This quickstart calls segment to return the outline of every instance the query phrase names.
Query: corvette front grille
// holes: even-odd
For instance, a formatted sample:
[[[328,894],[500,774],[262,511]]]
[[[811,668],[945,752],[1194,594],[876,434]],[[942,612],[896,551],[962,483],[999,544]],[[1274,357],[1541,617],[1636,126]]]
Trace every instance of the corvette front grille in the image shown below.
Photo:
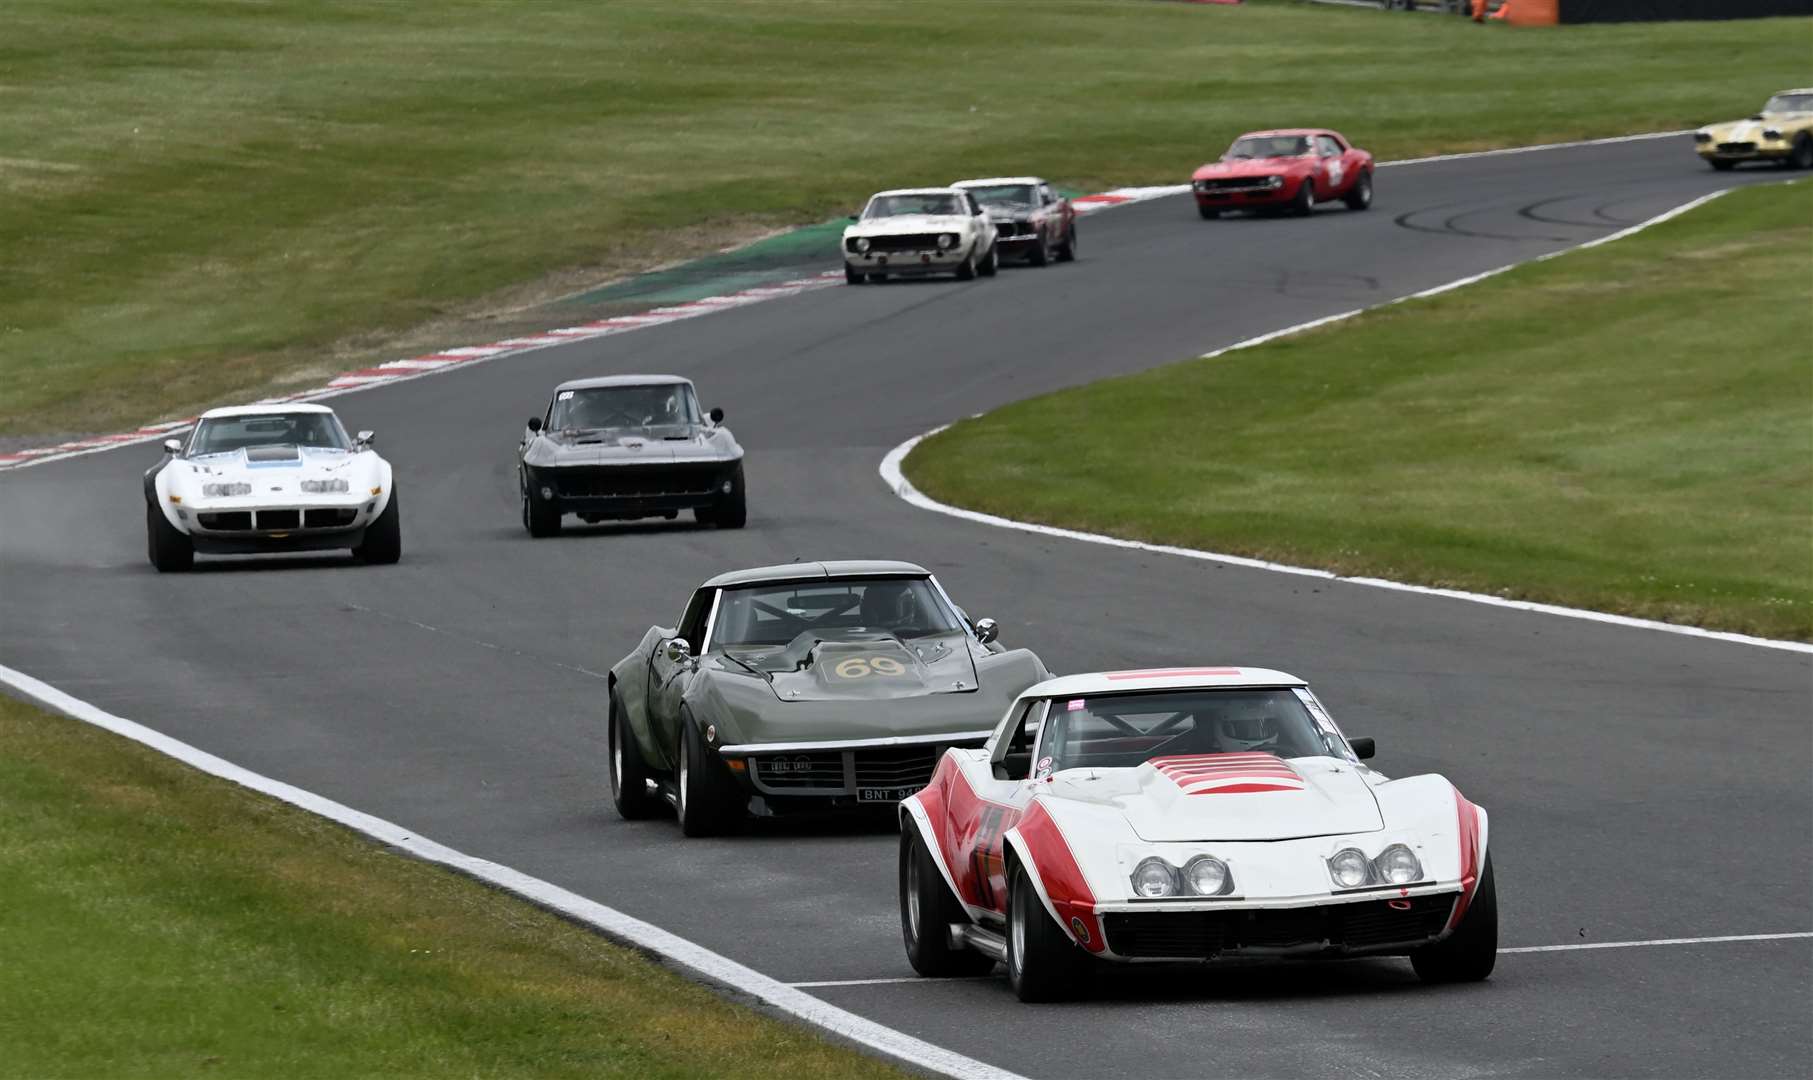
[[[762,785],[776,790],[824,788],[828,787],[842,790],[845,786],[843,754],[838,752],[814,752],[755,757],[750,758],[750,764],[756,778]]]
[[[859,750],[854,752],[856,781],[859,787],[923,787],[929,782],[944,748],[928,746],[913,746]]]
[[[257,510],[255,520],[257,529],[295,529],[300,527],[301,511],[296,509]]]
[[[970,748],[981,746],[981,740],[959,740],[948,743],[751,755],[749,759],[751,776],[758,790],[774,793],[827,796],[856,795],[859,789],[917,790],[929,783],[937,763],[949,745]]]
[[[1104,929],[1109,948],[1126,957],[1205,958],[1245,948],[1283,948],[1320,945],[1333,949],[1366,949],[1415,946],[1442,932],[1456,901],[1453,893],[1393,900],[1380,900],[1293,909],[1233,909],[1214,911],[1114,912],[1103,915]]]
[[[1750,153],[1755,151],[1757,145],[1753,142],[1725,142],[1718,144],[1717,150],[1722,153]]]
[[[1032,225],[1026,222],[1008,221],[1002,221],[996,223],[998,238],[1012,238],[1022,236],[1032,236],[1034,232]]]
[[[1268,177],[1239,177],[1237,178],[1213,178],[1202,180],[1196,182],[1198,190],[1221,190],[1262,189],[1267,187]]]
[[[723,462],[693,463],[605,466],[574,466],[549,468],[538,474],[545,477],[560,497],[649,497],[675,495],[708,495],[715,492],[727,469]]]
[[[357,508],[310,508],[303,511],[303,528],[343,528],[351,525],[358,514]]]
[[[204,512],[197,515],[199,524],[205,529],[224,531],[243,531],[252,529],[252,516],[250,511],[233,511],[229,512]]]

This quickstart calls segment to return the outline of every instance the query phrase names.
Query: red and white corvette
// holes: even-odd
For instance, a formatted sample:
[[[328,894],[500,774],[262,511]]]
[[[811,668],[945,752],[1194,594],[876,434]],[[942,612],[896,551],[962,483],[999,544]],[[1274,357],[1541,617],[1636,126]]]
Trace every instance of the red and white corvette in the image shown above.
[[[1212,220],[1225,211],[1239,209],[1285,209],[1298,214],[1309,214],[1316,203],[1340,199],[1350,210],[1368,210],[1373,200],[1374,155],[1353,145],[1340,133],[1325,129],[1288,129],[1247,133],[1237,138],[1219,161],[1203,165],[1193,173],[1192,190],[1201,217]]]
[[[1496,900],[1487,845],[1487,815],[1438,774],[1391,780],[1361,762],[1373,752],[1372,739],[1347,739],[1303,681],[1282,672],[1248,668],[1198,668],[1098,673],[1048,679],[1021,694],[981,749],[949,749],[926,788],[901,804],[900,909],[908,959],[922,975],[979,974],[1004,961],[1015,991],[1026,1001],[1061,998],[1079,983],[1091,958],[1121,961],[1205,961],[1223,957],[1408,955],[1425,981],[1478,980],[1490,975],[1496,954]]]

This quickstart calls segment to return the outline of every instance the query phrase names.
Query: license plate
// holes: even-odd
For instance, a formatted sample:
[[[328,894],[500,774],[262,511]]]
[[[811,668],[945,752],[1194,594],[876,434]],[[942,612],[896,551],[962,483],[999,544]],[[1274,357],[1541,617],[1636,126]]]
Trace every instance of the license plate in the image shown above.
[[[911,787],[877,788],[859,788],[859,802],[897,802],[916,794],[922,789],[916,785]]]

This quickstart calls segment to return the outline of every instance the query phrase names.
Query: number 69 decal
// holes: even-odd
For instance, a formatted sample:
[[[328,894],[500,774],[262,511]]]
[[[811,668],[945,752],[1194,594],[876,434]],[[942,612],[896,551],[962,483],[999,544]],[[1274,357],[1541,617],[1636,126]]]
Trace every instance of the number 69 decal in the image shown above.
[[[858,656],[846,658],[835,665],[834,670],[839,677],[846,679],[861,679],[872,675],[897,676],[905,674],[906,669],[898,660],[884,656],[875,656],[867,657]]]

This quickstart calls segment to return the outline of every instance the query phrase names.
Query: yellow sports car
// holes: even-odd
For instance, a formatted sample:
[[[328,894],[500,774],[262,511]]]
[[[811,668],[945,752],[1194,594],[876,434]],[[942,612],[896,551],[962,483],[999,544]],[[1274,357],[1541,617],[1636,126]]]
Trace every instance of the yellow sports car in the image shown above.
[[[1714,169],[1727,170],[1744,161],[1769,161],[1800,169],[1813,168],[1813,89],[1784,90],[1770,98],[1759,113],[1745,120],[1702,127],[1694,135],[1697,153]]]

